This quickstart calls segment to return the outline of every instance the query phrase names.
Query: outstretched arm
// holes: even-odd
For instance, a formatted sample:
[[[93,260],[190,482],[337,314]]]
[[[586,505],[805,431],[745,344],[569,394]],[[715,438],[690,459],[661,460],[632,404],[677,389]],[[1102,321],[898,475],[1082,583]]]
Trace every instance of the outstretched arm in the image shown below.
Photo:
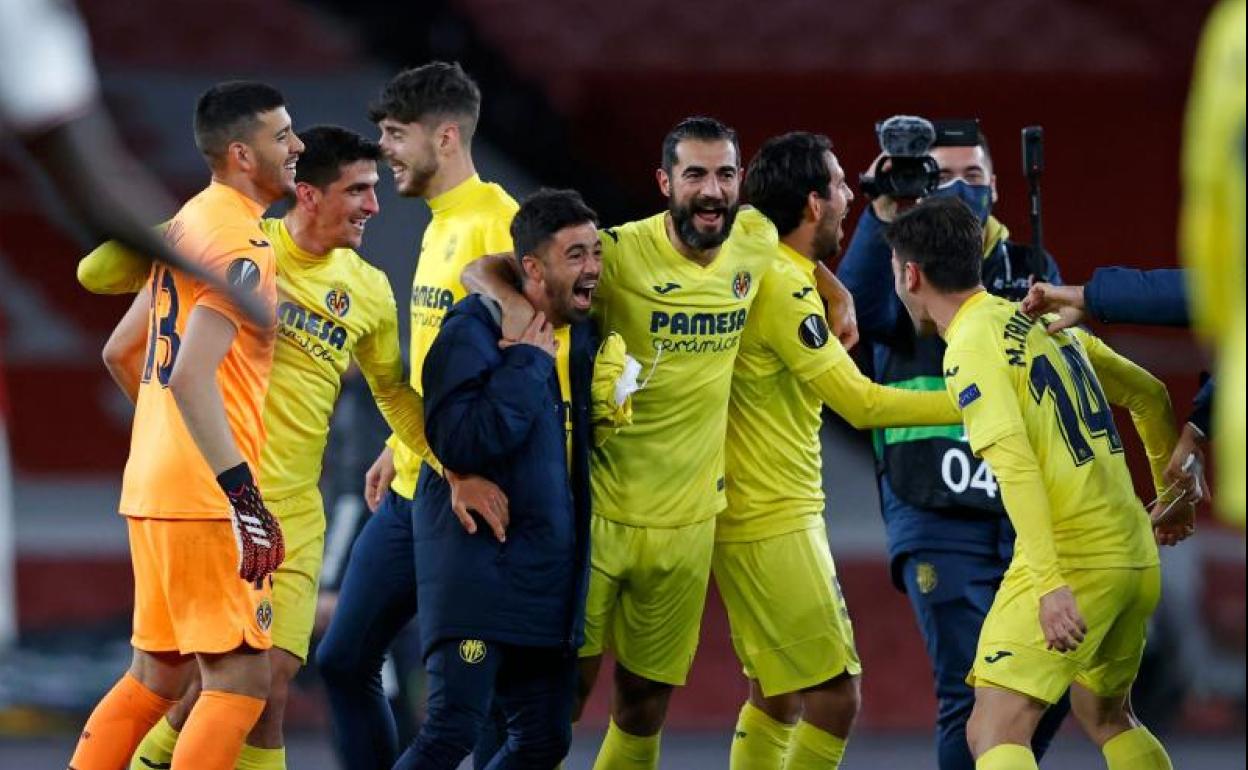
[[[944,390],[927,392],[906,390],[879,385],[869,380],[842,349],[843,360],[806,383],[825,404],[858,430],[877,428],[960,424],[962,415]]]

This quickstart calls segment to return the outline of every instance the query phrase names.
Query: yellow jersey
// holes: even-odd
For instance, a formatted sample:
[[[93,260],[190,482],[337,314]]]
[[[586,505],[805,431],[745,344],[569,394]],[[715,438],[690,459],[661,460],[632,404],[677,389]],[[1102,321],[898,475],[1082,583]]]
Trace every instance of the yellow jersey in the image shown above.
[[[264,219],[262,226],[272,244],[277,261],[277,339],[271,383],[264,406],[264,421],[269,437],[261,459],[260,487],[266,499],[284,499],[318,485],[332,412],[341,389],[341,377],[354,357],[388,421],[403,433],[405,441],[424,449],[422,405],[418,396],[407,384],[398,333],[396,304],[387,276],[351,249],[337,249],[320,256],[305,251],[295,243],[282,219]]]
[[[1003,469],[993,467],[1002,483],[1008,513],[1020,532],[1015,555],[1039,574],[1066,568],[1140,567],[1159,563],[1149,516],[1135,494],[1110,403],[1128,406],[1147,449],[1156,484],[1175,442],[1173,414],[1163,385],[1142,369],[1113,352],[1104,342],[1082,331],[1064,331],[1051,336],[1014,304],[981,291],[965,301],[946,330],[945,374],[947,391],[961,409],[970,447],[977,454],[1009,437],[1024,436],[1036,456],[1048,504],[1044,532],[1050,534],[1057,564],[1036,564],[1029,551],[1040,549],[1024,537],[1030,522],[1017,523],[1021,507],[1011,506]]]
[[[410,360],[411,386],[421,393],[421,373],[426,356],[448,310],[467,294],[459,278],[463,269],[470,263],[484,255],[511,251],[510,223],[519,206],[499,185],[482,181],[476,174],[452,189],[428,201],[433,217],[423,236],[411,293]],[[414,496],[422,457],[393,436],[387,443],[393,450],[396,475],[391,489],[409,499]]]
[[[710,519],[725,508],[724,443],[733,367],[751,303],[758,292],[758,284],[776,257],[776,229],[757,210],[740,210],[731,233],[714,260],[704,267],[679,254],[668,238],[665,213],[602,231],[602,274],[594,300],[594,314],[602,333],[619,332],[629,353],[642,365],[641,389],[633,395],[633,421],[591,454],[591,479],[594,514],[630,526],[678,527]]]
[[[829,330],[814,275],[817,263],[781,242],[775,264],[763,280],[748,316],[735,365],[729,405],[725,454],[727,507],[715,523],[717,542],[753,541],[823,525],[824,501],[820,432],[824,403],[858,428],[904,425],[948,424],[961,418],[944,393],[907,391],[881,386],[868,379]]]
[[[1245,391],[1248,387],[1246,374],[1245,247],[1245,0],[1225,0],[1215,8],[1207,23],[1197,57],[1187,111],[1183,155],[1183,199],[1180,252],[1191,273],[1188,280],[1190,305],[1196,329],[1215,346],[1217,357],[1216,426],[1213,442],[1218,460],[1219,485],[1214,499],[1220,513],[1242,526],[1245,514]]]

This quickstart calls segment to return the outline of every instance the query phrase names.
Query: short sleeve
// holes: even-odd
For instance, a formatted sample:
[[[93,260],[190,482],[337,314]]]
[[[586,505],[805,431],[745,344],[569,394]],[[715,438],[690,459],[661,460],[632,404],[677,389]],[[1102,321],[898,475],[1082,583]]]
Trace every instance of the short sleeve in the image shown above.
[[[602,248],[601,257],[601,270],[599,283],[595,291],[594,303],[596,312],[601,309],[602,303],[608,302],[613,292],[617,287],[617,280],[618,268],[622,250],[620,241],[623,235],[618,228],[601,228],[599,234]]]
[[[985,448],[1010,435],[1025,431],[1025,425],[1015,390],[1006,364],[999,352],[985,342],[953,342],[947,349],[944,358],[946,388],[961,412],[970,447],[977,456]]]
[[[275,267],[272,248],[259,229],[223,228],[211,234],[201,252],[201,261],[207,271],[224,278],[224,283],[236,291],[244,292],[268,293],[272,291],[275,278]],[[225,290],[201,282],[196,284],[193,300],[195,305],[211,308],[226,317],[239,328],[247,322],[246,316]]]
[[[830,331],[818,293],[813,285],[801,279],[795,270],[786,266],[774,269],[761,280],[759,296],[750,312],[760,314],[764,333],[764,342],[799,380],[806,382],[840,365],[853,363],[848,354]]]

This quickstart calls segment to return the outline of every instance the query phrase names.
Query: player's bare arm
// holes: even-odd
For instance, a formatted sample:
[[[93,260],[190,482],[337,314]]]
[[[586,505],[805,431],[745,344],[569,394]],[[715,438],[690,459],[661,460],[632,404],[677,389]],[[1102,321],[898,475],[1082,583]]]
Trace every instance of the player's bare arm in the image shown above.
[[[461,282],[469,292],[482,294],[498,302],[502,309],[503,338],[509,340],[519,339],[531,322],[534,314],[534,309],[516,287],[520,277],[514,258],[508,254],[494,254],[483,256],[465,267],[460,277]]]
[[[846,350],[850,350],[860,341],[855,307],[851,293],[830,269],[822,263],[817,263],[814,273],[818,292],[827,304],[829,322],[833,332]]]
[[[140,291],[110,336],[103,349],[102,356],[110,375],[133,405],[137,400],[143,356],[148,329],[148,316],[150,312],[150,296],[148,292]]]
[[[213,309],[200,306],[191,311],[177,360],[169,380],[169,386],[190,435],[229,498],[239,551],[239,573],[244,579],[257,582],[280,566],[285,554],[284,544],[279,525],[264,505],[253,477],[231,433],[220,388],[217,381],[217,369],[233,344],[238,329],[230,319]]]
[[[204,307],[197,307],[191,312],[178,356],[169,381],[169,386],[192,438],[215,475],[242,463],[243,457],[230,431],[223,399],[216,377],[217,369],[232,345],[237,333],[235,324],[217,311]]]

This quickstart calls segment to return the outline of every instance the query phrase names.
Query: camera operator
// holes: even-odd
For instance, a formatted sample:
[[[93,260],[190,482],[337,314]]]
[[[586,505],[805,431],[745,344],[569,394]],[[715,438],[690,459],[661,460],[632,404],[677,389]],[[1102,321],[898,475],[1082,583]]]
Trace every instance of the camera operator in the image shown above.
[[[975,696],[964,678],[972,665],[980,628],[1012,556],[1014,537],[991,469],[970,451],[961,424],[937,428],[888,429],[874,432],[878,482],[894,585],[909,595],[933,668],[938,701],[937,740],[939,770],[974,770],[974,762],[966,741],[966,725]],[[1049,254],[1009,239],[1009,230],[990,213],[998,195],[988,145],[976,121],[950,121],[932,125],[923,119],[898,116],[879,126],[883,153],[862,178],[864,192],[871,197],[837,273],[852,294],[873,380],[882,384],[921,390],[944,390],[942,362],[945,344],[935,335],[918,337],[894,290],[890,249],[881,236],[883,228],[904,208],[927,196],[953,196],[965,202],[984,222],[983,283],[992,294],[1021,301],[1033,280],[1061,283],[1058,268]],[[1069,708],[1065,700],[1051,708],[1035,734],[1032,750],[1041,757]]]

